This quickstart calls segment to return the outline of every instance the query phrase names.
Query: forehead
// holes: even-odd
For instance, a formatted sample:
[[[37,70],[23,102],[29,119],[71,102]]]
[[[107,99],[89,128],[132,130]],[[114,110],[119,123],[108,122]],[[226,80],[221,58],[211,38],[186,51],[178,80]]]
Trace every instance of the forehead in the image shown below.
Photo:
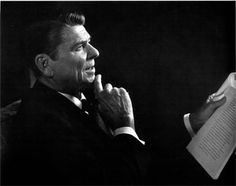
[[[88,33],[83,25],[77,25],[75,26],[69,27],[71,26],[69,26],[65,28],[62,32],[62,37],[64,42],[66,43],[70,43],[86,41],[90,39],[90,37],[89,33]]]

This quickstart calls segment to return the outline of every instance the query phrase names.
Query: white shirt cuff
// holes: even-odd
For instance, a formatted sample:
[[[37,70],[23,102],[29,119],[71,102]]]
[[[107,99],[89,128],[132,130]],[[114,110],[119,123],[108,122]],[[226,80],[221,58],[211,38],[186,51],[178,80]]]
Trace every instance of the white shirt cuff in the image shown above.
[[[184,122],[185,126],[189,133],[192,138],[195,134],[192,128],[190,123],[189,118],[190,113],[186,114],[184,116]]]
[[[133,136],[134,137],[144,145],[145,145],[145,141],[139,139],[138,135],[137,134],[133,128],[131,127],[123,127],[116,129],[114,132],[114,136],[116,136],[120,134],[128,134]]]

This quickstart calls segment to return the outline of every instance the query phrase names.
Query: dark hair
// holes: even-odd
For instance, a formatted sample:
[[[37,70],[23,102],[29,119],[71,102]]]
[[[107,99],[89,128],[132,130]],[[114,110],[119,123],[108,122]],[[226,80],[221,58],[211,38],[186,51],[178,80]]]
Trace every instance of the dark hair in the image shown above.
[[[53,20],[49,20],[35,23],[30,26],[26,31],[25,44],[25,55],[27,62],[27,67],[31,68],[33,71],[36,77],[40,76],[41,74],[34,62],[35,57],[37,54],[44,53],[48,55],[53,59],[56,59],[57,55],[57,48],[62,42],[62,32],[64,28],[68,26],[83,25],[85,24],[85,18],[82,14],[72,13],[66,13],[68,14],[60,15],[57,19]]]

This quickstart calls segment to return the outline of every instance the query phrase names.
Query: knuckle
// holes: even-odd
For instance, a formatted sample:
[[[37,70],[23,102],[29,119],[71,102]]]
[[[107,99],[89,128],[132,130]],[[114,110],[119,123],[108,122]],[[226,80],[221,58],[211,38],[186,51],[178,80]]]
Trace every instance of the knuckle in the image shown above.
[[[105,88],[108,88],[113,86],[109,83],[108,82],[105,86]]]
[[[102,91],[101,94],[100,92],[98,98],[103,99],[105,96],[106,98],[107,92],[106,91]]]
[[[119,89],[116,87],[115,86],[112,90],[113,93],[118,94],[119,93]]]
[[[110,92],[111,91],[107,88],[104,89],[104,94],[109,94]]]
[[[127,92],[122,86],[120,89],[121,94],[122,93],[126,93]]]

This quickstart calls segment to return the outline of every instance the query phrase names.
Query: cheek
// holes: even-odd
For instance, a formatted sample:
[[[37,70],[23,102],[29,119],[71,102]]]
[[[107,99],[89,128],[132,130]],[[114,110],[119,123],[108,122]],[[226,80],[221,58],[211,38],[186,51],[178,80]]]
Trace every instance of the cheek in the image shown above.
[[[74,58],[70,64],[70,67],[69,67],[71,70],[74,77],[75,77],[77,81],[83,80],[84,78],[84,66],[86,61],[83,59],[79,57],[75,57],[77,58]]]
[[[72,54],[70,57],[71,60],[69,61],[71,62],[70,65],[71,65],[75,68],[80,71],[82,71],[86,62],[86,56],[84,55],[78,54],[74,53],[76,54]]]
[[[58,70],[57,73],[61,80],[65,81],[66,84],[77,84],[86,81],[86,76],[84,73],[84,68],[86,61],[86,56],[81,54],[82,53],[67,53],[66,55],[62,56],[61,57],[57,65],[59,65],[57,69]]]
[[[83,71],[84,65],[84,60],[81,59],[77,57],[78,58],[70,57],[66,58],[64,58],[61,62],[60,60],[60,65],[57,66],[57,73],[60,75],[64,76],[66,79],[66,77],[70,79],[76,79],[78,80],[82,78]]]

